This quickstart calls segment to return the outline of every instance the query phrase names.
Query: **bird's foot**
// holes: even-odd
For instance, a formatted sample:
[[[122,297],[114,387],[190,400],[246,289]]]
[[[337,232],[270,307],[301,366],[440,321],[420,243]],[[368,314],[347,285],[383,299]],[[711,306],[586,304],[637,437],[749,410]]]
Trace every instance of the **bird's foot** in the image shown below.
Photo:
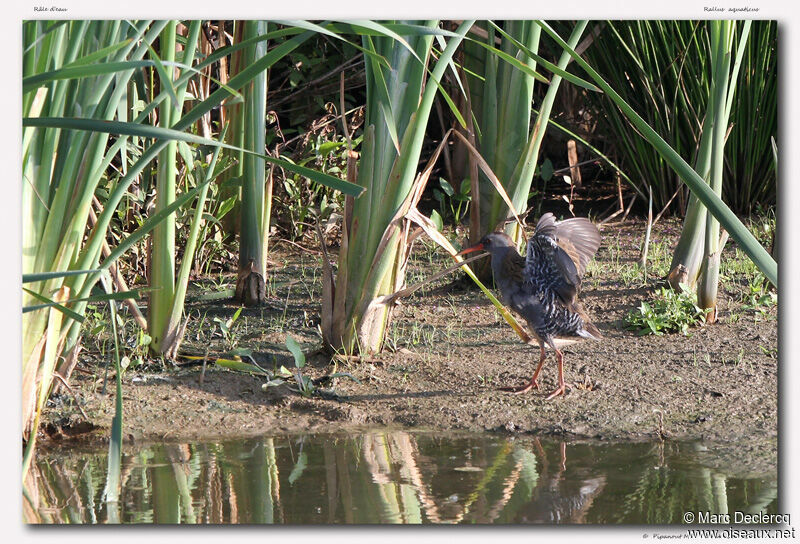
[[[502,387],[498,390],[510,392],[514,394],[521,394],[526,393],[534,389],[539,390],[539,385],[537,380],[531,380],[530,382],[524,385],[520,386],[516,386]]]
[[[553,399],[557,396],[564,396],[567,390],[571,389],[571,387],[565,383],[561,383],[558,388],[549,394],[546,398],[548,401]]]

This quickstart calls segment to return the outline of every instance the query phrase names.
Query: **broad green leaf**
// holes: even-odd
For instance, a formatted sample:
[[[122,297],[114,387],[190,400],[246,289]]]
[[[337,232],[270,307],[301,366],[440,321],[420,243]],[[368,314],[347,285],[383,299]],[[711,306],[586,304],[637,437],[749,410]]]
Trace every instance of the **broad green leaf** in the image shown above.
[[[438,232],[443,232],[443,220],[440,214],[435,210],[432,210],[430,219],[434,224]]]
[[[287,335],[286,340],[286,345],[288,349],[292,354],[294,358],[296,368],[301,368],[305,365],[306,361],[305,356],[300,347],[298,343],[289,335]]]
[[[447,195],[451,197],[455,194],[455,191],[450,183],[445,179],[440,177],[439,179],[439,183],[442,188]]]
[[[540,175],[543,180],[548,181],[553,177],[554,169],[552,163],[549,159],[545,159],[541,166]]]

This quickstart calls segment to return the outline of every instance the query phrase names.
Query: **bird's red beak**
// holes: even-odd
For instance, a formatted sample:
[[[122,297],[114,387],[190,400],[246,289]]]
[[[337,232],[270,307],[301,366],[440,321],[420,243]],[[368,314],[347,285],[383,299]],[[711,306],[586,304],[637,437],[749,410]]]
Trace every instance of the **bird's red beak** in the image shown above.
[[[474,252],[479,251],[484,249],[484,245],[481,243],[479,243],[473,246],[469,247],[467,247],[455,255],[457,256],[461,256]]]

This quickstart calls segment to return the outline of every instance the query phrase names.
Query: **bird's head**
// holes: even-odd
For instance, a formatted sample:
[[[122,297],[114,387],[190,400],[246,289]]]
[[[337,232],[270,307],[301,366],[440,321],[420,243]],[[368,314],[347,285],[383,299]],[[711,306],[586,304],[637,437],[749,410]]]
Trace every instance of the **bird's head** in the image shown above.
[[[483,250],[491,253],[511,247],[515,247],[513,241],[509,236],[502,232],[493,232],[483,237],[478,244],[466,248],[457,254],[459,256],[474,252]]]

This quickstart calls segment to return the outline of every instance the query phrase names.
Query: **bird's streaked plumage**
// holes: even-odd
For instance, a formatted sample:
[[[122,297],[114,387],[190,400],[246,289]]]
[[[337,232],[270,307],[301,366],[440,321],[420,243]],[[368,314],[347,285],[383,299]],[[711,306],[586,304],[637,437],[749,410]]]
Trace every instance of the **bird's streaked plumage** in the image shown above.
[[[463,250],[461,254],[483,249],[489,251],[494,279],[504,301],[510,308],[524,318],[540,345],[541,353],[539,365],[530,383],[521,388],[514,388],[515,392],[524,392],[538,386],[537,378],[545,357],[544,344],[555,350],[559,364],[559,387],[549,398],[564,393],[563,368],[563,355],[552,340],[557,336],[574,335],[597,339],[601,338],[600,332],[592,323],[578,300],[582,276],[600,245],[600,234],[595,225],[585,218],[573,218],[558,222],[551,212],[540,217],[535,232],[528,242],[525,257],[519,255],[511,238],[502,232],[491,233],[483,238],[479,244]]]

